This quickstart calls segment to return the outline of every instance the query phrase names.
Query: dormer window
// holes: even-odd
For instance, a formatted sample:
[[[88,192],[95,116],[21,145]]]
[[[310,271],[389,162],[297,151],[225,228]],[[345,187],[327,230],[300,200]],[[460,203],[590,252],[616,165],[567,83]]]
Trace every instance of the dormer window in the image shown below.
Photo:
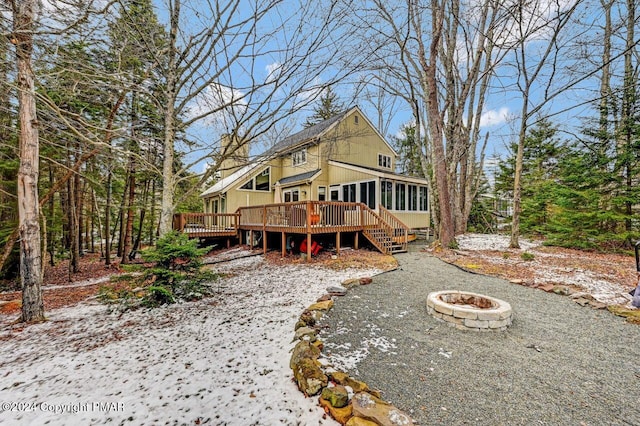
[[[383,168],[390,169],[392,168],[392,161],[391,156],[386,155],[382,154],[378,154],[378,165]]]
[[[306,163],[307,161],[307,152],[306,148],[296,151],[291,154],[292,161],[292,165],[295,166],[301,165]]]

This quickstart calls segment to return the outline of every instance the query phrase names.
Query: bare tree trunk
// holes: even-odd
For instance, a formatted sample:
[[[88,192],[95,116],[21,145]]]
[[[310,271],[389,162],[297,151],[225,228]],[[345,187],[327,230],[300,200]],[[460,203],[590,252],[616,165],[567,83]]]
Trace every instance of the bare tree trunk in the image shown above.
[[[50,197],[49,204],[49,220],[51,221],[51,225],[49,227],[49,238],[48,236],[49,244],[49,248],[50,264],[52,267],[55,266],[55,247],[53,231],[53,225],[55,209],[55,202],[54,197]],[[49,164],[49,179],[51,184],[53,184],[54,176],[53,164]]]
[[[155,236],[157,227],[156,220],[156,181],[157,180],[153,179],[152,184],[151,209],[150,213],[149,234],[149,245],[153,246],[155,241]]]
[[[164,115],[164,124],[165,128],[163,154],[163,170],[162,174],[163,180],[160,220],[159,228],[160,237],[170,232],[172,228],[172,224],[174,207],[174,186],[175,181],[174,172],[174,143],[176,134],[175,121],[175,103],[177,95],[177,77],[176,73],[177,57],[177,34],[178,30],[181,4],[181,0],[175,0],[173,9],[170,12],[169,48],[168,59],[166,97],[166,107]]]
[[[130,180],[128,175],[127,175],[125,188],[123,190],[123,195],[119,210],[119,236],[118,243],[117,256],[120,257],[123,255],[124,248],[125,226],[126,226],[125,221],[126,212],[125,211],[125,206],[127,206],[127,199]]]
[[[33,34],[34,18],[39,8],[37,0],[24,0],[19,2],[12,2],[13,9],[14,31],[13,38],[16,44],[16,53],[20,132],[19,138],[20,156],[20,163],[17,186],[20,242],[20,272],[22,288],[22,313],[21,320],[25,322],[45,321],[41,286],[42,282],[41,268],[42,264],[38,190],[39,166],[39,142],[33,71],[31,63],[33,46]]]
[[[107,167],[108,169],[108,173],[106,187],[105,219],[104,226],[105,249],[104,253],[105,263],[106,266],[110,266],[111,262],[111,237],[110,221],[112,202],[112,180],[111,159],[109,158]],[[109,153],[109,157],[111,157],[111,153]]]
[[[637,80],[635,75],[638,70],[634,70],[633,59],[636,54],[634,47],[637,42],[635,39],[635,0],[627,0],[626,50],[624,56],[624,84],[621,116],[623,127],[622,143],[621,152],[623,159],[623,164],[622,171],[625,184],[625,200],[624,204],[625,222],[625,229],[629,234],[632,230],[632,217],[634,200],[633,193],[633,168],[631,159],[632,155],[634,134],[634,128],[637,124],[635,107],[637,102],[636,89]]]
[[[144,227],[144,221],[146,214],[146,210],[147,206],[149,189],[150,185],[150,181],[151,180],[147,179],[144,184],[143,196],[141,205],[142,207],[140,212],[138,232],[133,245],[132,251],[136,252],[139,250],[142,238],[143,231]]]
[[[438,203],[440,215],[439,234],[439,240],[445,248],[455,243],[450,191],[445,150],[442,120],[439,105],[437,82],[437,63],[442,33],[443,13],[436,0],[432,0],[432,38],[429,50],[429,63],[427,64],[425,51],[420,53],[426,88],[426,102],[429,119],[429,129],[431,142],[433,150],[433,163],[438,195]]]
[[[132,250],[132,240],[134,216],[135,188],[135,159],[131,155],[129,169],[129,181],[128,188],[129,186],[127,209],[127,219],[126,221],[122,254],[121,263],[125,264],[130,262],[129,256]]]

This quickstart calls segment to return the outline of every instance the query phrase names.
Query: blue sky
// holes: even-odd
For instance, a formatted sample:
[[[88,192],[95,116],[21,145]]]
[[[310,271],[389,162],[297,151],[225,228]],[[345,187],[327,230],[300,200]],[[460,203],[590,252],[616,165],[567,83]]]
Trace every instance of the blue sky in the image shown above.
[[[482,117],[481,134],[489,133],[489,145],[485,155],[506,155],[505,147],[516,140],[518,132],[517,119],[521,109],[521,97],[514,88],[515,76],[513,69],[505,66],[498,68],[494,86],[486,102]],[[550,103],[542,110],[542,114],[551,114],[552,119],[569,135],[577,131],[581,124],[581,117],[589,114],[592,110],[590,105],[582,105],[593,93],[598,74],[586,80]],[[264,54],[253,57],[249,67],[242,68],[240,63],[230,71],[239,85],[228,92],[242,96],[250,84],[250,76],[260,83],[269,79],[269,74],[281,69],[284,60],[275,53],[278,43],[286,43],[282,37],[273,37],[260,46],[265,50],[273,49],[273,54]],[[358,104],[371,120],[375,124],[377,113],[370,103],[361,98],[354,98],[355,84],[347,79],[336,86],[336,91],[347,106]],[[395,101],[395,108],[390,115],[387,137],[398,134],[402,126],[413,118],[403,100]],[[297,2],[288,0],[277,16],[264,22],[262,30],[268,31],[271,24],[280,25],[278,19],[294,21],[300,17],[296,9]],[[298,131],[307,116],[311,114],[313,107],[308,107],[291,116],[285,127],[288,132]],[[198,125],[193,128],[193,134],[202,140],[213,139],[218,130],[210,121],[205,125]],[[324,83],[332,79],[339,70],[330,67],[309,81],[311,85]],[[545,37],[543,33],[538,40],[533,40],[527,47],[533,61],[538,48],[546,43]],[[205,25],[207,21],[200,16],[196,17],[197,11],[193,9],[185,9],[186,14],[191,16],[194,21],[193,29]],[[597,22],[601,17],[590,13],[588,1],[583,7],[581,18],[592,23]],[[561,86],[570,83],[572,76],[564,76],[556,83]],[[237,108],[251,108],[253,104],[248,100],[243,99]],[[308,92],[300,96],[315,96],[319,93],[316,88],[310,86]],[[160,18],[166,20],[166,15],[162,13],[162,0],[157,0],[158,9]],[[533,91],[535,105],[542,93],[542,89]],[[567,62],[559,65],[566,66],[579,64],[576,58],[571,58],[571,63]],[[256,154],[264,145],[257,145],[251,151]],[[599,28],[595,24],[590,30],[594,35]],[[594,46],[593,55],[598,55],[598,46]],[[242,73],[247,74],[245,79],[237,79]],[[302,40],[294,40],[303,46]],[[558,110],[565,112],[554,115]],[[289,114],[283,110],[282,115]],[[504,60],[513,59],[508,56]],[[566,0],[564,5],[570,4]]]

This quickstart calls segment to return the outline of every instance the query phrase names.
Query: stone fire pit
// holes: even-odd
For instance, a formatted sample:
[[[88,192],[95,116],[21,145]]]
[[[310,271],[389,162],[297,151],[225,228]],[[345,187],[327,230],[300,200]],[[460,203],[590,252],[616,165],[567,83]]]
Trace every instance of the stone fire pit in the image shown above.
[[[438,319],[445,321],[459,329],[480,331],[499,330],[505,330],[512,322],[512,310],[510,304],[499,299],[470,292],[447,290],[429,293],[427,300],[427,312]]]

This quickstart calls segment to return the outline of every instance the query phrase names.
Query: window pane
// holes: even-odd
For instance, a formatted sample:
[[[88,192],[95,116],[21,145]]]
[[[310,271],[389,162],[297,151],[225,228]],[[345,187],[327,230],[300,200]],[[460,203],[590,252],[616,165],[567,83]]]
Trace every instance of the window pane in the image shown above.
[[[397,183],[396,186],[396,199],[395,210],[406,210],[406,202],[405,197],[406,199],[405,188],[405,184],[401,183]]]
[[[339,201],[339,189],[335,188],[337,189],[331,189],[331,201]]]
[[[326,187],[322,186],[318,187],[318,200],[321,201],[325,201],[326,199]]]
[[[295,202],[299,201],[299,191],[297,190],[293,190],[292,193],[292,201]]]
[[[252,179],[240,187],[240,189],[245,189],[252,190],[253,188],[253,179]]]
[[[393,185],[391,181],[381,181],[381,204],[387,209],[392,209],[392,191]]]
[[[428,205],[427,188],[421,186],[419,189],[419,203],[420,201],[419,210],[422,211],[427,211],[428,209]]]
[[[285,192],[284,193],[284,202],[291,202],[291,192],[289,191]]]
[[[375,181],[371,181],[367,183],[368,185],[368,205],[371,209],[375,209],[376,208],[375,187]]]
[[[256,177],[256,190],[263,191],[269,191],[270,189],[270,181],[269,177],[270,169],[268,168]]]
[[[408,185],[408,209],[412,211],[416,211],[418,207],[417,186],[415,185]]]

